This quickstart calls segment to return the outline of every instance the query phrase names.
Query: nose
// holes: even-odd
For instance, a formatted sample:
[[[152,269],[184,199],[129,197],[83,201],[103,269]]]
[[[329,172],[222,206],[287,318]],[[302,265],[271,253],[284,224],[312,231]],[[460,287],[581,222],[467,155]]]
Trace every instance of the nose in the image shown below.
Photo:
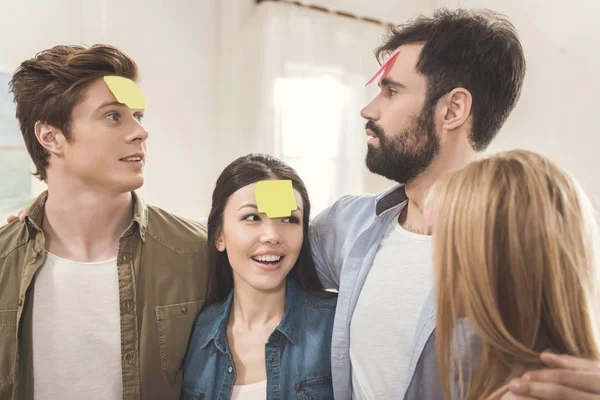
[[[362,118],[373,121],[378,121],[380,118],[380,113],[379,109],[377,105],[377,97],[376,97],[368,104],[361,110],[360,114]]]
[[[273,219],[269,219],[264,225],[264,229],[260,237],[260,242],[263,244],[282,244],[282,238],[277,227],[277,220]]]
[[[131,118],[133,119],[132,125],[133,124],[131,133],[127,136],[128,142],[135,142],[137,141],[141,143],[145,142],[148,138],[149,134],[145,127],[142,124],[142,123],[135,118]]]

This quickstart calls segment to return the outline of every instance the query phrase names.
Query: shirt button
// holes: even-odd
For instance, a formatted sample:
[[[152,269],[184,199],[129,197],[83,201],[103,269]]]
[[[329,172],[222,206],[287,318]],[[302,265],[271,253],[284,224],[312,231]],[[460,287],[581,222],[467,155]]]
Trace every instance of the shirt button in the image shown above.
[[[123,300],[122,307],[123,311],[127,312],[128,311],[132,310],[133,306],[133,302],[130,300],[125,300],[124,302]]]
[[[32,255],[32,258],[34,261],[39,259],[40,255],[40,252],[36,251],[34,251]]]
[[[185,306],[182,306],[180,310],[181,314],[187,314],[188,312],[188,307],[184,305]]]
[[[271,364],[275,363],[275,358],[274,357],[270,357],[269,360],[269,361]]]
[[[232,373],[233,369],[232,366],[229,366],[228,368],[228,372],[231,373]]]
[[[135,352],[131,351],[131,352],[126,353],[125,358],[126,362],[131,365],[135,364]]]
[[[21,307],[22,307],[23,303],[23,299],[19,299],[18,306]]]

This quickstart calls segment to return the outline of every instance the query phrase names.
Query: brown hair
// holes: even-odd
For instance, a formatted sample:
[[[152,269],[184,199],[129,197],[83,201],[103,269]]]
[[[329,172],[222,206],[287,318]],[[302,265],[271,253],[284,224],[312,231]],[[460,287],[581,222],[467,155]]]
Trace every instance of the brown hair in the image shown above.
[[[447,399],[458,388],[452,385],[458,375],[460,399],[483,399],[528,369],[543,367],[538,355],[546,349],[590,359],[600,359],[599,310],[599,241],[597,220],[590,202],[575,180],[545,157],[528,151],[515,150],[477,161],[439,181],[430,195],[436,219],[433,227],[434,257],[437,296],[436,349],[442,382]],[[460,337],[459,319],[468,317],[481,341],[481,354],[476,368],[467,350],[468,375],[464,374],[458,360],[465,337]],[[470,385],[465,386],[465,376],[472,377]]]
[[[95,45],[91,47],[60,45],[40,52],[34,58],[24,61],[16,70],[9,85],[10,90],[13,94],[16,105],[16,113],[27,149],[36,167],[35,176],[44,181],[47,179],[46,170],[49,164],[49,154],[38,141],[35,135],[35,123],[41,121],[61,130],[68,141],[71,137],[69,130],[73,108],[83,100],[85,90],[95,79],[110,75],[122,76],[136,81],[138,77],[138,67],[132,59],[116,48],[108,45]]]
[[[426,107],[433,107],[441,97],[456,88],[461,87],[469,91],[473,99],[472,107],[473,129],[469,139],[473,148],[477,151],[484,150],[495,136],[516,104],[519,97],[526,70],[526,64],[522,47],[514,27],[504,15],[487,10],[477,10],[459,9],[455,10],[439,9],[430,17],[421,16],[393,29],[383,45],[376,49],[376,55],[380,63],[388,55],[404,44],[425,43],[415,69],[426,78],[428,85]]]

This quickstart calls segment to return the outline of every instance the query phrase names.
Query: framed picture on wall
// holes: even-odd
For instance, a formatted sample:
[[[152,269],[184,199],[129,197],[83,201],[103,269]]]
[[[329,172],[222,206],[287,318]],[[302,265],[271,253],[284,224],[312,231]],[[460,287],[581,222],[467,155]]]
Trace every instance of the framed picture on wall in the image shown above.
[[[8,85],[13,73],[0,69],[0,225],[4,225],[8,215],[13,213],[31,201],[31,161],[18,126],[18,122],[15,116],[15,107],[12,96],[9,92]]]

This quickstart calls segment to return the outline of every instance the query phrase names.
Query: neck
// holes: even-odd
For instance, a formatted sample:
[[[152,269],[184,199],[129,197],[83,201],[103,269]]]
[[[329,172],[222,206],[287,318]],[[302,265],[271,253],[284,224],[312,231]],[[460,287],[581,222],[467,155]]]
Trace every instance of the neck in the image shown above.
[[[259,329],[265,326],[272,326],[274,329],[280,322],[284,312],[286,296],[286,286],[285,281],[278,288],[271,291],[258,290],[252,287],[240,279],[236,279],[234,286],[234,293],[233,302],[230,320],[230,325],[235,326],[243,327],[244,330]]]
[[[425,197],[428,191],[435,181],[435,177],[427,173],[425,173],[416,179],[405,185],[405,189],[408,199],[408,203],[399,218],[399,222],[403,228],[417,234],[425,234],[427,231],[426,221],[424,217],[425,213],[424,206]]]
[[[454,143],[446,143],[427,170],[421,175],[409,183],[406,184],[405,188],[408,199],[408,205],[402,213],[399,219],[400,224],[406,229],[421,234],[427,233],[427,226],[425,216],[425,201],[428,193],[431,188],[439,178],[451,172],[459,169],[463,167],[474,159],[476,154],[466,138],[466,135],[453,135],[457,138]]]
[[[47,249],[55,255],[75,261],[86,262],[93,262],[102,261],[116,257],[120,238],[131,222],[133,212],[132,197],[131,192],[118,194],[85,190],[65,190],[65,183],[54,184],[49,178],[48,183],[48,194],[43,221],[43,229],[47,237]]]

